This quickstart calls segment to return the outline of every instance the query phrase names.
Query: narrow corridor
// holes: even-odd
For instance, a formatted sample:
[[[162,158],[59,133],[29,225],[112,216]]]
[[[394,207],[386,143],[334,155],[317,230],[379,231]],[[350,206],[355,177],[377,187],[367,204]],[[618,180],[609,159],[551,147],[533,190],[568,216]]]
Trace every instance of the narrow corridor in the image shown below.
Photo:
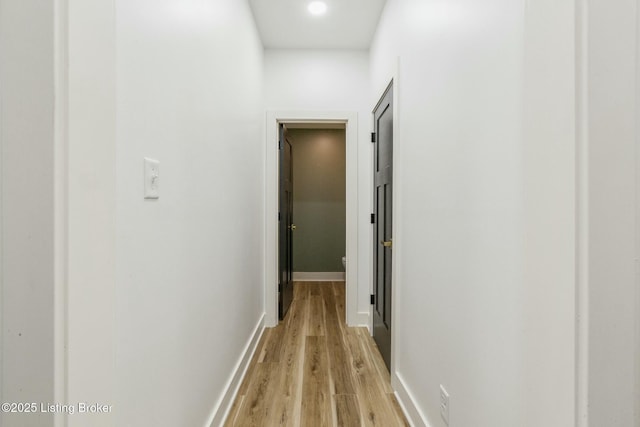
[[[345,326],[345,288],[343,282],[295,282],[294,287],[294,300],[285,319],[276,327],[265,330],[226,422],[224,426],[346,426],[409,426],[391,390],[389,374],[377,348],[366,328],[354,328]]]

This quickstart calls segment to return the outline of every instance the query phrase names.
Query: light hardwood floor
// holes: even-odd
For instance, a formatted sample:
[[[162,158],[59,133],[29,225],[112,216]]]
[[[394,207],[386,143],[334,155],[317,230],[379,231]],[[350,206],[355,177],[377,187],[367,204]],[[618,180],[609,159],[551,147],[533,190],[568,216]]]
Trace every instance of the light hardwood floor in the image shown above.
[[[345,291],[343,282],[295,282],[294,287],[294,299],[285,319],[276,328],[267,328],[264,332],[225,424],[238,427],[259,426],[269,427],[276,426],[314,427],[329,426],[352,427],[363,426],[409,426],[390,386],[389,374],[378,350],[366,328],[346,328],[344,316]]]

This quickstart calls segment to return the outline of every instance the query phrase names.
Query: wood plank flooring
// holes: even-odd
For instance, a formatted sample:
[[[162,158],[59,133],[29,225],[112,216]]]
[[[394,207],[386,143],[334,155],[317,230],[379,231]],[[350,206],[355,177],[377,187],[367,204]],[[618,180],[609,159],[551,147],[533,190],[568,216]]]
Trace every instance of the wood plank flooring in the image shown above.
[[[389,374],[378,350],[366,328],[346,327],[344,315],[345,291],[344,282],[295,282],[293,302],[284,320],[276,328],[267,328],[263,334],[224,426],[244,427],[254,426],[273,427],[280,426],[307,427],[409,426],[390,386]]]

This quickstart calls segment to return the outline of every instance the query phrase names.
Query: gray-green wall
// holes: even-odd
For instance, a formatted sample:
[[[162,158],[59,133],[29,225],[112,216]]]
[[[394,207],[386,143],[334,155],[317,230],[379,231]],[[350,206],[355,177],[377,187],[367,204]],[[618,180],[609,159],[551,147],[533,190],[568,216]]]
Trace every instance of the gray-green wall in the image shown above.
[[[346,172],[345,131],[338,129],[309,130],[305,129],[289,129],[289,136],[292,143],[293,159],[293,222],[297,227],[293,239],[293,267],[295,272],[336,272],[343,271],[341,259],[345,255],[346,199]]]

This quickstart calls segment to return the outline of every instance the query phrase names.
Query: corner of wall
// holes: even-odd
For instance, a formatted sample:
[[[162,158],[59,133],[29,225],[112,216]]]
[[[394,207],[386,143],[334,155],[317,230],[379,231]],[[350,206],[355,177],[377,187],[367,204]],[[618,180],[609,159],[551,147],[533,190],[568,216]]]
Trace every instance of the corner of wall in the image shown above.
[[[589,230],[588,223],[588,88],[588,40],[587,27],[588,21],[586,0],[577,0],[576,5],[576,163],[576,333],[576,370],[575,375],[576,427],[588,427],[588,388],[589,310],[588,265],[589,256],[588,249]]]
[[[4,354],[2,349],[5,348],[3,340],[4,335],[3,312],[5,314],[3,293],[4,287],[4,256],[3,251],[5,243],[4,241],[3,224],[4,213],[3,202],[4,193],[3,189],[4,185],[3,168],[3,154],[4,144],[3,121],[3,98],[4,94],[3,87],[4,86],[2,70],[0,68],[0,402],[4,402],[3,396],[4,382]],[[2,54],[4,51],[0,44],[0,65],[5,61]],[[1,422],[1,414],[0,419]]]
[[[69,90],[67,69],[68,59],[68,0],[54,0],[54,73],[55,77],[54,88],[55,97],[54,112],[54,223],[54,334],[54,402],[66,402],[67,386],[67,276],[68,255],[67,251],[68,187],[67,177],[68,173],[68,100]],[[54,414],[54,426],[59,427],[65,426],[66,414],[59,412]]]

